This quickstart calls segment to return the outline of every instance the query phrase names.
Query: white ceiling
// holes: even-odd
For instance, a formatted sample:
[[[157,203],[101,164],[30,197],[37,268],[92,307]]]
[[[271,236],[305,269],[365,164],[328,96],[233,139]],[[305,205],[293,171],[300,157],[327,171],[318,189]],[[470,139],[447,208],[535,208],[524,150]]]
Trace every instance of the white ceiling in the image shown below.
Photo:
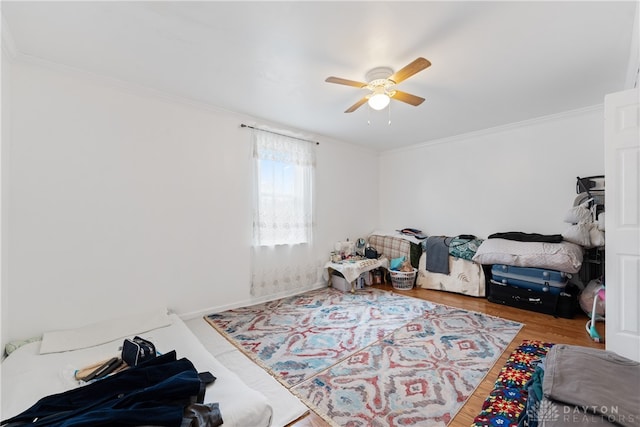
[[[407,2],[184,2],[16,2],[2,1],[2,13],[17,52],[144,86],[312,133],[382,149],[391,149],[603,103],[604,94],[624,89],[630,50],[636,1],[508,2],[461,1]],[[385,65],[397,70],[421,55],[434,65],[401,83],[398,89],[427,98],[418,108],[392,100],[391,125],[387,125],[388,111],[372,112],[366,105],[350,115],[343,112],[366,93],[361,89],[324,82],[328,75],[362,81],[369,69]]]

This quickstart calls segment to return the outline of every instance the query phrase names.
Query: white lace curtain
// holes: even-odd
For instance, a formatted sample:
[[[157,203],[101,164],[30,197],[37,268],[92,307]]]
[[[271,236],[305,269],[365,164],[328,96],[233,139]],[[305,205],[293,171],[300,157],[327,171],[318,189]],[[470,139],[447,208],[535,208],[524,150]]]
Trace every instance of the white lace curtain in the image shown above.
[[[253,154],[254,160],[254,209],[253,228],[254,244],[258,246],[270,246],[281,244],[309,243],[312,237],[313,219],[313,179],[315,164],[315,153],[313,144],[272,133],[257,130],[253,132],[254,138]]]
[[[309,245],[305,244],[293,245],[261,246],[253,247],[252,252],[251,293],[252,297],[280,296],[289,295],[301,290],[308,289],[322,280],[323,261],[317,259]]]
[[[253,133],[253,172],[254,176],[252,282],[251,291],[253,296],[262,296],[285,293],[313,285],[320,279],[321,267],[314,258],[311,246],[314,225],[313,204],[315,157],[315,144],[256,129]]]

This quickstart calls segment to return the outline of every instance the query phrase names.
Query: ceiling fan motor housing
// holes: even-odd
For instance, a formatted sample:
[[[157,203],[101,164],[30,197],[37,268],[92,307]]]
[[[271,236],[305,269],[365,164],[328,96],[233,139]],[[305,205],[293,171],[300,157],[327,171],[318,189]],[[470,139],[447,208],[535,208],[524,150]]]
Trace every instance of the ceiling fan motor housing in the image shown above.
[[[366,75],[366,80],[368,81],[367,88],[372,91],[371,97],[377,93],[384,93],[391,98],[395,93],[393,89],[396,83],[388,79],[393,73],[393,69],[386,67],[376,67],[368,72]]]
[[[393,70],[389,67],[376,67],[367,72],[366,77],[367,82],[371,83],[376,80],[386,80],[393,74]]]

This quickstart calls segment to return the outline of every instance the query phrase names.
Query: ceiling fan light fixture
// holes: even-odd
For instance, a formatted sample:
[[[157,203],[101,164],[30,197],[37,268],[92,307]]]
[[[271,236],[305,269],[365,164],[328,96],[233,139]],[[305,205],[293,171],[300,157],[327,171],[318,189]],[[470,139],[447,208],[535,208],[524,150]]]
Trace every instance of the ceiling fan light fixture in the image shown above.
[[[368,98],[368,103],[371,108],[375,110],[381,110],[388,106],[390,99],[389,95],[385,91],[383,87],[379,87],[375,89],[373,94]]]
[[[389,105],[391,98],[413,106],[419,106],[425,99],[396,89],[396,85],[419,72],[429,67],[431,64],[427,59],[419,57],[395,73],[390,67],[377,67],[369,71],[366,75],[366,79],[367,83],[331,76],[325,79],[326,82],[355,87],[361,89],[366,89],[371,91],[346,110],[345,113],[352,113],[367,102],[372,109],[381,110],[385,108]]]

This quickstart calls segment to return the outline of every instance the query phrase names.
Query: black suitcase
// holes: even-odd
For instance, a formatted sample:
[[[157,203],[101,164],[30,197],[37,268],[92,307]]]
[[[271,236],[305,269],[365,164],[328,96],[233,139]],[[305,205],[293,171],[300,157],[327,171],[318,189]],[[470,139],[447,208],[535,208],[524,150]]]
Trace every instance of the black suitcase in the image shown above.
[[[548,292],[540,292],[525,288],[521,288],[491,280],[489,285],[490,289],[488,300],[492,302],[551,315],[564,318],[573,318],[576,311],[578,289],[572,284],[567,285],[563,292],[556,294],[552,294]]]

